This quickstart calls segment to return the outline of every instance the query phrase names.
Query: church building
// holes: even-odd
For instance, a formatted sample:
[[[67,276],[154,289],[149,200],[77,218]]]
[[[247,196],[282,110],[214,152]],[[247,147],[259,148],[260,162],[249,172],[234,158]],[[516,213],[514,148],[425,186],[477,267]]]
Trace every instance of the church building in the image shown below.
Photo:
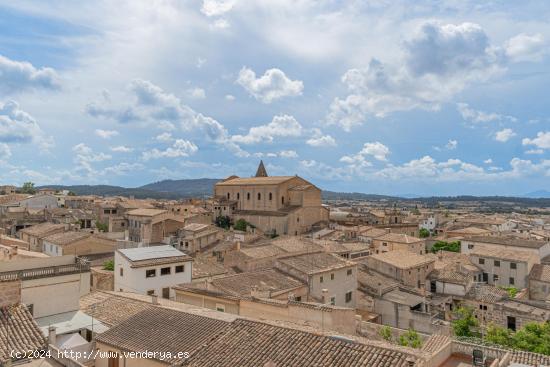
[[[265,233],[297,235],[315,229],[324,227],[328,224],[329,216],[329,210],[322,206],[320,189],[306,180],[298,176],[268,176],[267,172],[262,161],[261,161],[254,177],[246,178],[231,176],[216,184],[214,190],[214,211],[216,216],[227,215],[235,222],[242,218]]]

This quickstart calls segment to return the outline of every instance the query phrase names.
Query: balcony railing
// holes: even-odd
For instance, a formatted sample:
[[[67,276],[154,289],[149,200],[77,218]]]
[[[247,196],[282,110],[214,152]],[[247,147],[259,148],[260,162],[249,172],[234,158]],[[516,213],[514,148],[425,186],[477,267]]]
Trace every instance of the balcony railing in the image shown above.
[[[44,278],[88,272],[90,271],[90,267],[89,263],[85,263],[77,262],[78,263],[63,265],[37,268],[4,272],[0,272],[0,281],[24,280],[28,280]]]

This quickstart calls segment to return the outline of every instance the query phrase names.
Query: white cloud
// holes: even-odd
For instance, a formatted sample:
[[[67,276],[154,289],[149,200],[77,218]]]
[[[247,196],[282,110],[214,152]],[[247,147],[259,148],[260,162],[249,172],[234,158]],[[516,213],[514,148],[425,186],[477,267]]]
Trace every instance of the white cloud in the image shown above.
[[[314,147],[336,147],[337,145],[336,140],[331,136],[327,134],[328,135],[322,135],[319,130],[319,134],[317,134],[312,137],[306,141],[306,145],[307,144]]]
[[[499,142],[506,142],[509,140],[513,137],[517,135],[513,130],[509,128],[505,128],[495,133],[495,135],[494,139]]]
[[[530,35],[529,34],[521,33],[507,41],[505,45],[505,52],[507,57],[516,62],[523,61],[540,61],[546,51],[545,42],[542,34],[539,33]]]
[[[146,161],[152,159],[165,158],[169,158],[186,157],[195,153],[198,151],[198,147],[192,142],[186,140],[180,139],[176,139],[172,146],[164,150],[160,150],[156,148],[142,153],[142,158]]]
[[[0,101],[0,142],[7,143],[36,143],[41,149],[46,151],[53,147],[53,138],[46,136],[44,132],[33,117],[26,112],[20,109],[18,104],[14,101],[8,101],[2,104]]]
[[[518,120],[512,116],[508,116],[495,113],[489,113],[482,111],[476,110],[472,108],[466,103],[457,103],[457,108],[463,119],[470,122],[477,123],[481,123],[486,122],[507,120],[512,122],[516,122]]]
[[[141,170],[145,168],[146,167],[142,164],[138,163],[132,163],[122,162],[118,164],[113,166],[107,167],[102,170],[102,174],[105,175],[126,175],[135,171]]]
[[[72,147],[72,151],[77,155],[73,158],[76,165],[76,171],[81,171],[85,173],[89,176],[97,173],[95,169],[92,167],[92,163],[96,162],[100,162],[110,160],[113,156],[103,153],[96,153],[88,146],[84,143],[80,143]]]
[[[6,144],[4,143],[0,143],[0,162],[4,162],[8,160],[11,156],[11,151],[10,147]]]
[[[161,134],[160,134],[155,137],[155,140],[163,142],[170,142],[174,139],[173,138],[171,133],[166,132]]]
[[[174,95],[166,92],[161,88],[151,82],[140,79],[135,79],[129,84],[129,89],[136,99],[133,105],[121,107],[113,107],[109,100],[104,100],[99,103],[89,103],[86,109],[87,113],[93,117],[113,119],[123,124],[133,122],[144,123],[151,127],[160,127],[166,130],[172,130],[178,127],[185,132],[200,132],[204,135],[200,138],[223,146],[234,154],[241,157],[249,156],[247,152],[243,151],[238,145],[233,142],[226,128],[216,120],[195,111],[190,107],[182,103],[180,99]]]
[[[328,124],[338,124],[346,131],[365,122],[369,115],[383,117],[392,112],[416,109],[436,110],[445,102],[474,82],[487,80],[501,70],[501,61],[492,48],[484,31],[480,26],[472,23],[452,24],[444,24],[433,22],[426,22],[420,26],[415,35],[404,43],[403,56],[395,63],[387,64],[375,59],[371,60],[366,68],[348,70],[341,79],[351,93],[346,98],[337,98],[332,102],[327,119]]]
[[[492,164],[493,162],[494,161],[490,158],[487,159],[483,161],[485,164]]]
[[[112,137],[119,135],[119,132],[115,130],[110,130],[96,129],[95,132],[96,135],[104,139],[109,139]]]
[[[299,137],[302,133],[302,126],[293,116],[287,115],[278,115],[273,117],[272,121],[265,125],[257,126],[250,128],[247,135],[233,135],[232,140],[237,143],[244,144],[257,144],[263,142],[273,142],[275,138],[282,137]]]
[[[204,0],[201,8],[201,12],[207,16],[210,17],[223,15],[231,10],[235,4],[235,0]]]
[[[200,88],[195,88],[187,90],[187,93],[191,98],[196,99],[202,99],[206,98],[206,94],[204,89]]]
[[[365,143],[362,149],[357,153],[353,155],[345,155],[340,158],[340,162],[345,163],[349,170],[357,173],[366,168],[372,166],[371,162],[367,160],[367,156],[371,156],[380,161],[387,161],[387,156],[390,152],[389,148],[383,144],[379,142],[375,142],[371,143]]]
[[[456,140],[448,140],[447,144],[445,146],[446,149],[449,150],[454,150],[456,149],[458,145],[458,141]]]
[[[359,153],[359,154],[372,156],[376,159],[381,161],[385,161],[387,160],[387,156],[390,152],[389,148],[383,144],[379,142],[375,142],[373,143],[365,143],[363,148]]]
[[[0,93],[13,93],[28,89],[42,88],[49,89],[58,89],[60,85],[57,73],[51,68],[46,67],[38,69],[31,64],[27,62],[14,61],[0,55]]]
[[[267,104],[283,97],[296,96],[301,95],[304,87],[302,81],[289,79],[284,72],[279,69],[274,68],[266,71],[263,76],[256,78],[256,75],[254,71],[245,67],[240,70],[238,78],[236,82],[244,88],[247,92],[258,100]]]
[[[284,150],[279,152],[279,156],[283,158],[297,158],[298,156],[297,152],[293,150]]]
[[[234,101],[235,99],[236,98],[232,95],[230,94],[226,94],[228,95],[225,95],[225,99],[228,101]]]
[[[116,152],[125,153],[129,153],[134,151],[134,149],[133,148],[122,145],[120,146],[111,147],[111,151]]]
[[[538,148],[541,149],[550,149],[550,131],[542,132],[542,131],[537,133],[537,137],[536,137],[532,139],[528,138],[524,138],[522,141],[523,146],[524,145],[533,145]]]
[[[531,149],[526,151],[525,150],[525,154],[543,154],[544,152],[544,150],[542,149]]]

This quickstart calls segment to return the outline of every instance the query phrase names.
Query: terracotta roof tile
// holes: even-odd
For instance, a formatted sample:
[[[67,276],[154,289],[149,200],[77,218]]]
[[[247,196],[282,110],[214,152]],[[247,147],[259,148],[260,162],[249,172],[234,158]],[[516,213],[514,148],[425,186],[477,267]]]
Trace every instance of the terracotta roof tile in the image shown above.
[[[44,348],[46,344],[46,340],[26,306],[18,303],[17,305],[0,308],[0,362],[6,362],[10,357],[10,352],[14,351],[23,352],[31,350],[39,350]]]

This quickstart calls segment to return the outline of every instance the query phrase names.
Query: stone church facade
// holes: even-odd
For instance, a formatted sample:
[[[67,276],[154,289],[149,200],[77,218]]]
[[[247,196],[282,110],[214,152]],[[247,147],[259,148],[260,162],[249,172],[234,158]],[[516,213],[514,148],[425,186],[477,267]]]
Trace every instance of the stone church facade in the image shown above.
[[[328,223],[329,217],[329,210],[321,205],[321,190],[311,183],[298,176],[268,176],[263,163],[261,162],[255,177],[243,178],[232,176],[216,184],[214,190],[215,202],[214,207],[215,215],[226,215],[236,221],[242,218],[266,233],[297,235],[307,232],[313,229],[325,227]]]

